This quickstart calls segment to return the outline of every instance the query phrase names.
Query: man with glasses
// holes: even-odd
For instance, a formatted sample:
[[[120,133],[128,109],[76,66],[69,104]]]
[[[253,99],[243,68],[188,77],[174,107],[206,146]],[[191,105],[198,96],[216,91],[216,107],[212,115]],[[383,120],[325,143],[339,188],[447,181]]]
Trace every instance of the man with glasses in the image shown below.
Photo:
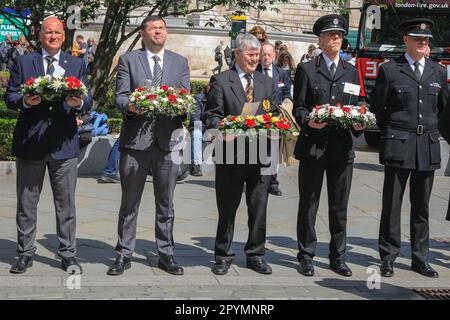
[[[351,276],[352,272],[345,262],[346,241],[347,208],[352,178],[354,154],[352,135],[359,136],[366,127],[357,125],[350,129],[342,129],[331,123],[319,123],[307,117],[315,106],[325,104],[338,105],[351,104],[356,105],[362,98],[345,92],[344,88],[345,84],[354,85],[359,85],[357,69],[339,57],[343,36],[346,32],[347,26],[346,20],[338,15],[327,15],[318,19],[313,26],[313,31],[319,38],[319,42],[323,52],[316,58],[304,64],[299,64],[295,75],[294,86],[293,114],[301,128],[301,132],[294,151],[296,158],[300,160],[299,171],[299,194],[300,194],[297,224],[299,273],[306,276],[314,276],[313,259],[317,242],[315,230],[315,225],[324,175],[326,171],[328,198],[328,210],[331,239],[329,247],[330,269],[343,276]]]

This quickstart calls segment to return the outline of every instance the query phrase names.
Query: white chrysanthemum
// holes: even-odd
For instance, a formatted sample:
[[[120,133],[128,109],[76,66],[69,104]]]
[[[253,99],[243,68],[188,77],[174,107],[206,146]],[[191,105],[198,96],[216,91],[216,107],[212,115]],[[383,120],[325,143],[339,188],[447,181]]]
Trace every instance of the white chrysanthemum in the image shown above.
[[[351,109],[351,113],[350,113],[352,117],[356,117],[360,115],[359,110],[353,109]]]
[[[135,102],[136,100],[134,96],[131,96],[130,98],[130,102]]]
[[[339,118],[344,116],[344,113],[341,108],[335,108],[333,113],[335,117]]]
[[[317,110],[317,114],[320,116],[320,115],[324,115],[327,111],[325,108],[321,108]]]

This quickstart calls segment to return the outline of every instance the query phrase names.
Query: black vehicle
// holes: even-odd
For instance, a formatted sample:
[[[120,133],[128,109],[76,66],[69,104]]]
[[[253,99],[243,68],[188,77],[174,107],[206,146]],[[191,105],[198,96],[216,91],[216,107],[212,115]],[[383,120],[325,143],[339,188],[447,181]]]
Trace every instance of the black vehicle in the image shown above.
[[[405,51],[402,35],[399,26],[404,20],[420,17],[426,17],[434,20],[433,37],[430,41],[430,58],[441,63],[447,68],[448,80],[450,86],[450,0],[372,0],[364,2],[362,9],[357,39],[356,54],[356,61],[361,83],[364,81],[363,93],[369,97],[378,73],[378,68],[380,64],[402,55]],[[380,132],[377,126],[366,129],[364,134],[366,141],[369,145],[378,145],[380,138]]]

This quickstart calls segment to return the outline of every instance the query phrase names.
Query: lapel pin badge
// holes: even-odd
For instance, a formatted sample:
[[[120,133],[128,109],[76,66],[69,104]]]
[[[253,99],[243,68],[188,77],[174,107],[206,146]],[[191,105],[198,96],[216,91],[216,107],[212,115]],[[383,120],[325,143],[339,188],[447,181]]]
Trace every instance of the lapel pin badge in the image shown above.
[[[269,100],[264,100],[263,103],[263,109],[265,112],[269,112],[271,109],[270,107],[271,105]]]

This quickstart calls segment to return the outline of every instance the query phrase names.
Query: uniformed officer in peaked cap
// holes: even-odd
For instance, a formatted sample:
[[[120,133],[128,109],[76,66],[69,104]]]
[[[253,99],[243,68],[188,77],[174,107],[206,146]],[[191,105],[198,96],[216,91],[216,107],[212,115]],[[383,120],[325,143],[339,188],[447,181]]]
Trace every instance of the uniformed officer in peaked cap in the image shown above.
[[[298,272],[306,276],[314,275],[313,259],[317,242],[315,230],[315,222],[318,209],[322,185],[325,171],[327,176],[330,229],[331,236],[330,249],[330,268],[339,274],[345,276],[351,276],[352,272],[345,262],[346,240],[347,207],[352,177],[354,154],[352,134],[356,136],[360,135],[364,127],[358,125],[351,129],[342,129],[328,123],[317,123],[312,120],[308,120],[308,115],[315,106],[325,104],[338,105],[357,104],[364,98],[344,92],[345,83],[359,85],[357,69],[340,58],[340,53],[343,37],[347,29],[347,21],[339,15],[332,14],[320,18],[314,23],[313,31],[319,38],[320,47],[323,51],[318,57],[306,63],[299,64],[295,75],[294,86],[294,115],[301,126],[301,135],[296,144],[295,151],[296,158],[300,160],[299,171],[299,190],[300,194],[297,227],[299,251],[298,255],[299,265]]]
[[[444,68],[424,56],[432,34],[433,21],[426,19],[411,19],[401,24],[406,52],[399,57],[380,66],[376,84],[372,92],[371,110],[375,112],[381,132],[380,162],[385,165],[379,240],[379,249],[381,260],[381,276],[392,276],[394,272],[393,264],[400,252],[401,240],[401,224],[400,219],[402,198],[408,178],[410,179],[410,200],[411,206],[410,223],[412,260],[411,269],[429,277],[438,277],[438,273],[428,264],[429,244],[429,201],[433,185],[434,171],[440,167],[440,147],[438,127],[438,116],[443,110],[448,98],[447,77]]]

